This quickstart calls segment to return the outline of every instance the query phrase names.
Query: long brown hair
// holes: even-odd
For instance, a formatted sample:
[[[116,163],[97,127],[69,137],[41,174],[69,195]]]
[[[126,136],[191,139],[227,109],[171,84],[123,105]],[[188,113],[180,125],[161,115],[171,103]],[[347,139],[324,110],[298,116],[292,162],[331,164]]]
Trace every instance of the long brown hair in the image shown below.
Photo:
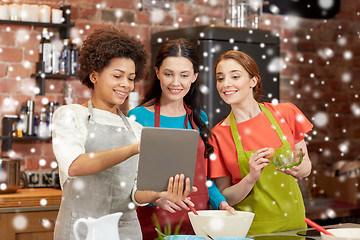
[[[160,68],[164,60],[168,57],[184,57],[191,61],[194,69],[194,73],[199,73],[199,67],[200,63],[198,49],[197,51],[197,46],[190,41],[183,38],[178,38],[180,39],[171,40],[164,43],[160,48],[155,61],[155,67]],[[199,81],[194,81],[196,82],[192,83],[189,91],[184,98],[186,105],[192,110],[193,114],[194,121],[200,131],[200,135],[205,145],[205,152],[204,154],[207,158],[213,151],[213,146],[209,142],[209,138],[212,134],[206,124],[202,121],[201,117],[200,100],[199,98],[200,92],[198,84]],[[152,81],[151,86],[149,90],[146,94],[140,105],[149,106],[153,104],[160,99],[162,92],[159,79],[155,73]]]
[[[228,59],[232,59],[239,63],[247,72],[249,74],[250,78],[256,77],[257,79],[257,83],[253,90],[254,99],[257,101],[260,99],[262,91],[262,85],[261,78],[259,74],[259,70],[257,65],[256,63],[250,56],[243,52],[234,50],[231,50],[220,56],[217,60],[214,66],[214,71],[216,75],[216,69],[218,64],[223,60]]]

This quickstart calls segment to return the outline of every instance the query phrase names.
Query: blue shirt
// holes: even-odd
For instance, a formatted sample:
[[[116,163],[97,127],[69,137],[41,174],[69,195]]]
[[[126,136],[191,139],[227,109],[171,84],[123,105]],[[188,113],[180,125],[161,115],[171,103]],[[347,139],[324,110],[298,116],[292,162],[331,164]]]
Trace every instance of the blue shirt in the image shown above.
[[[139,106],[129,111],[127,116],[132,119],[136,121],[145,127],[154,127],[154,123],[155,113],[148,110],[144,106]],[[218,189],[215,183],[211,179],[207,178],[208,179],[207,186],[208,184],[209,200],[210,204],[216,209],[218,209],[219,205],[222,201],[226,201],[225,199]],[[181,116],[177,117],[169,117],[160,115],[160,127],[167,128],[173,128],[184,129],[186,128],[184,123],[186,118],[186,115]],[[203,111],[201,111],[201,120],[208,124],[208,119],[206,113]],[[188,124],[189,128],[191,128],[191,125],[189,121]]]

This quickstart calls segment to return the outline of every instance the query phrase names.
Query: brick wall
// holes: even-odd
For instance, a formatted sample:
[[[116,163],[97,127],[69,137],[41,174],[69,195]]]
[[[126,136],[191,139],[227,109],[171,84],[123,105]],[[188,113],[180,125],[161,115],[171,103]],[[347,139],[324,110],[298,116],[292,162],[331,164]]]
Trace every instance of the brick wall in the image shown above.
[[[340,13],[334,19],[324,20],[305,19],[297,17],[287,17],[264,14],[262,29],[277,31],[281,40],[281,57],[282,61],[280,85],[280,101],[290,101],[297,105],[315,125],[314,130],[307,139],[312,162],[328,164],[341,159],[351,160],[360,157],[360,104],[359,97],[360,83],[359,79],[360,67],[360,0],[342,0]],[[113,25],[141,39],[149,52],[151,33],[181,27],[210,24],[222,24],[222,0],[194,0],[190,3],[182,2],[171,3],[169,11],[149,9],[138,10],[138,1],[100,0],[73,0],[60,2],[64,4],[71,4],[71,18],[75,26],[71,31],[72,38],[77,38],[79,42],[95,29]],[[32,92],[36,81],[29,75],[35,72],[35,64],[38,60],[38,50],[39,38],[42,28],[38,27],[11,25],[0,25],[0,116],[8,114],[18,114],[20,107],[29,99],[36,101],[36,112],[39,114],[43,99],[64,103],[63,94],[64,84],[72,83],[75,93],[74,98],[76,103],[86,102],[90,92],[75,79],[69,80],[46,80],[46,96],[37,96]],[[14,142],[13,147],[14,153],[25,160],[27,169],[48,168],[55,159],[53,155],[50,142],[34,141],[30,142]],[[16,1],[22,3],[47,4],[59,9],[59,1],[51,0],[38,1],[36,0]],[[135,87],[142,96],[146,81],[140,81]],[[38,165],[41,158],[46,160],[45,166]],[[50,29],[56,35],[57,29]],[[12,1],[1,1],[8,3]]]

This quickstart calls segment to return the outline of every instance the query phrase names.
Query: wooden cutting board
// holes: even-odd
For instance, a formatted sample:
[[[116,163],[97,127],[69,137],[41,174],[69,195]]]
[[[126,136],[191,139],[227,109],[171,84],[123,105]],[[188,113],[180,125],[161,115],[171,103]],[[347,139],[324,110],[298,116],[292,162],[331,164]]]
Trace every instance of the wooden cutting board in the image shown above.
[[[17,207],[28,207],[51,206],[59,206],[61,201],[62,191],[57,189],[47,188],[32,188],[28,189],[19,189],[16,193],[6,194],[0,194],[0,208]]]

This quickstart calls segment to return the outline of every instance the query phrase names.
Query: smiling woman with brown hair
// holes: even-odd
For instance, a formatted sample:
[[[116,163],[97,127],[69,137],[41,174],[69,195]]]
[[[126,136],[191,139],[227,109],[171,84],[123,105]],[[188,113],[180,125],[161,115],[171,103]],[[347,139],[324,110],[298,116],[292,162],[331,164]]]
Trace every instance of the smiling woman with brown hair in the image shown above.
[[[306,133],[311,131],[312,125],[295,105],[288,103],[271,104],[258,102],[262,90],[261,81],[258,68],[254,60],[248,55],[240,51],[230,51],[220,56],[215,65],[215,71],[217,82],[217,89],[220,96],[232,109],[231,114],[213,128],[211,142],[214,147],[214,154],[209,163],[210,176],[215,182],[221,192],[229,203],[237,210],[255,212],[255,217],[249,231],[249,235],[305,228],[305,211],[303,199],[298,185],[295,178],[302,178],[308,176],[311,170],[311,164],[304,138]],[[275,149],[275,158],[297,149],[302,149],[304,157],[300,165],[285,169],[279,169],[267,159],[271,148]]]
[[[210,208],[209,203],[216,209],[227,210],[234,213],[234,209],[230,207],[213,182],[207,178],[207,172],[206,159],[212,152],[212,147],[209,142],[210,132],[207,126],[207,116],[205,112],[201,110],[199,100],[199,89],[197,79],[200,63],[199,54],[195,45],[187,39],[181,38],[165,42],[160,48],[156,57],[154,69],[155,73],[152,84],[143,101],[141,106],[133,109],[128,114],[129,118],[133,118],[144,126],[149,127],[157,127],[187,129],[197,129],[200,133],[200,137],[198,147],[198,153],[196,161],[196,168],[194,176],[194,184],[198,189],[198,191],[190,194],[191,201],[187,200],[178,205],[161,198],[153,203],[159,208],[149,207],[138,208],[138,213],[144,237],[144,239],[155,239],[156,235],[152,221],[152,216],[157,215],[159,219],[160,226],[166,228],[169,223],[173,230],[181,222],[180,233],[190,234],[194,234],[191,224],[187,215],[188,207],[195,205],[196,210],[206,210]]]

